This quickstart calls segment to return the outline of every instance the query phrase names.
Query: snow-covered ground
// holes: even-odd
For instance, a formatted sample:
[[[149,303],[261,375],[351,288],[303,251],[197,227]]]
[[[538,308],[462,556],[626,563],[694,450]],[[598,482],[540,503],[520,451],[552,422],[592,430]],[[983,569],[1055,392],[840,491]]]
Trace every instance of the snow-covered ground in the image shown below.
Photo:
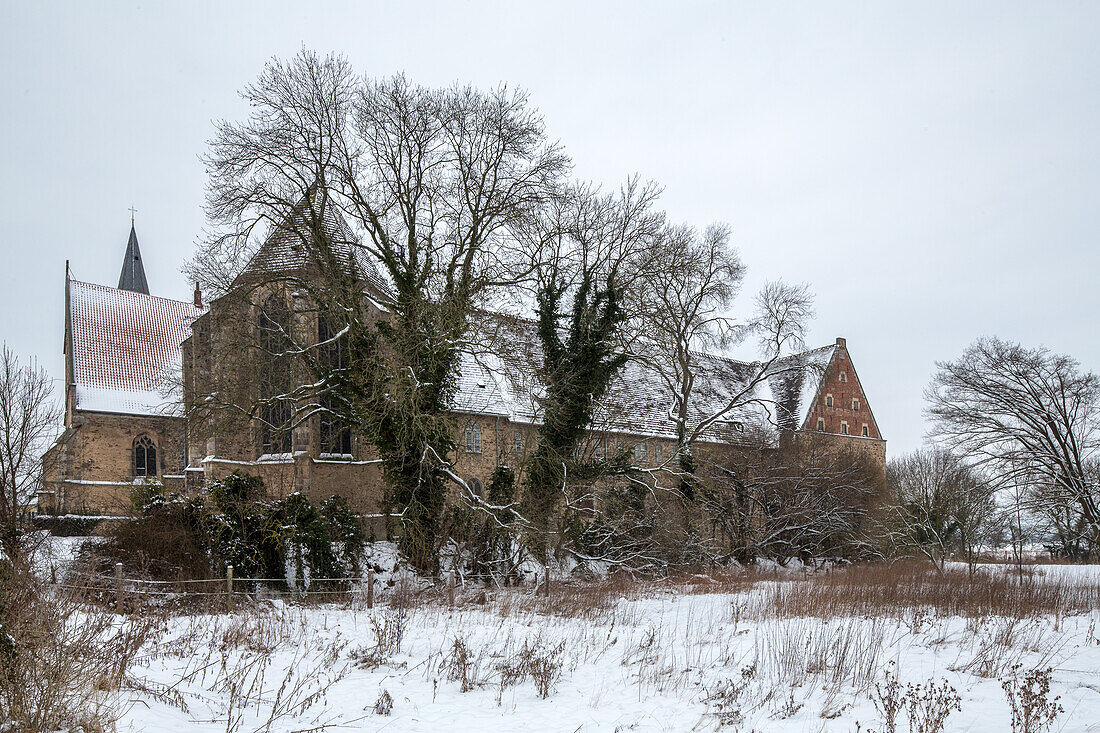
[[[961,697],[960,710],[949,715],[947,731],[1009,731],[1011,715],[1001,683],[1013,666],[1054,668],[1051,693],[1064,708],[1052,731],[1100,731],[1100,611],[1026,619],[941,617],[919,609],[904,614],[824,619],[764,615],[769,588],[780,582],[814,581],[762,580],[738,592],[688,593],[686,586],[649,586],[642,592],[590,609],[569,596],[585,590],[559,586],[569,613],[554,612],[524,590],[466,591],[453,609],[437,601],[400,611],[381,604],[375,608],[271,604],[230,615],[171,617],[160,641],[148,648],[131,673],[132,683],[123,693],[120,730],[147,731],[301,730],[470,731],[690,731],[697,730],[830,731],[881,730],[882,721],[870,697],[891,673],[904,685],[946,681]],[[551,683],[547,697],[541,697],[531,671],[540,669]],[[375,712],[376,703],[388,695],[393,701],[388,716]],[[399,647],[392,640],[398,627],[402,632]]]

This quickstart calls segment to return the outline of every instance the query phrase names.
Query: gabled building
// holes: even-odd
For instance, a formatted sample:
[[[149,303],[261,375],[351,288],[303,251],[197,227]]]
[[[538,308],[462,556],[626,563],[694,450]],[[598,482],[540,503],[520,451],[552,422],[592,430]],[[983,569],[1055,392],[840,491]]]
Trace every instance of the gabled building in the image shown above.
[[[135,230],[132,226],[118,288],[73,280],[66,265],[64,288],[65,318],[63,350],[65,363],[64,430],[43,458],[43,483],[39,498],[40,511],[82,514],[124,514],[130,511],[130,489],[135,482],[157,480],[182,489],[187,462],[186,427],[180,396],[181,344],[190,334],[191,322],[203,311],[201,304],[182,302],[150,295]]]
[[[236,422],[219,426],[201,411],[244,349],[225,338],[232,322],[250,329],[281,312],[279,326],[301,343],[319,343],[334,336],[314,310],[301,304],[302,294],[281,283],[309,276],[310,261],[300,239],[300,229],[321,226],[337,257],[352,261],[361,258],[353,236],[335,211],[326,211],[320,222],[305,222],[306,212],[296,211],[282,227],[275,228],[237,279],[231,294],[203,306],[198,291],[192,304],[150,296],[134,229],[131,233],[118,289],[65,279],[66,430],[44,458],[46,479],[39,502],[43,509],[62,513],[122,514],[128,512],[131,486],[155,478],[171,488],[198,490],[204,481],[237,471],[261,476],[273,497],[299,490],[317,500],[340,492],[364,515],[378,512],[383,480],[377,456],[355,427],[336,424],[320,410],[294,420],[300,401],[264,400],[265,368],[245,367],[237,381],[254,405],[238,409]],[[843,338],[833,344],[775,360],[742,406],[710,424],[699,440],[703,448],[799,449],[809,445],[856,449],[884,466],[885,444]],[[518,466],[535,439],[542,389],[531,366],[538,361],[538,344],[531,322],[486,312],[478,328],[496,333],[484,342],[496,345],[463,355],[453,407],[455,438],[454,472],[479,493],[498,465]],[[658,373],[641,362],[630,362],[599,405],[583,449],[602,456],[627,452],[638,467],[651,469],[670,464],[677,444],[668,391]],[[696,354],[697,388],[691,405],[693,421],[713,414],[739,392],[760,367],[715,354]],[[371,263],[359,262],[363,293],[373,314],[384,319],[392,293]],[[272,429],[280,422],[293,426],[282,432]],[[278,380],[289,376],[276,368]]]

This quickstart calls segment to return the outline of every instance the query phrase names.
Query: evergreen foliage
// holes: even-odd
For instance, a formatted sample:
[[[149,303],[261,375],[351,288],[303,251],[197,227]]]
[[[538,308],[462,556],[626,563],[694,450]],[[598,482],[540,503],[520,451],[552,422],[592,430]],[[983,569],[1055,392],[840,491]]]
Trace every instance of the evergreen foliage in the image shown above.
[[[166,492],[156,485],[138,488],[133,496],[140,516],[116,530],[99,552],[133,563],[141,563],[147,571],[166,577],[185,575],[200,577],[222,574],[224,566],[233,565],[235,577],[277,579],[294,586],[313,577],[327,579],[357,576],[366,535],[346,500],[333,495],[318,508],[297,492],[277,501],[267,501],[262,479],[237,473],[210,483],[203,495],[191,497]],[[165,550],[157,556],[151,555],[158,543]]]
[[[538,291],[538,335],[543,353],[542,376],[546,385],[543,422],[540,426],[538,445],[530,460],[523,511],[526,518],[538,529],[545,532],[555,511],[565,483],[567,468],[590,422],[595,404],[607,391],[613,378],[625,364],[628,357],[615,348],[613,338],[626,319],[621,290],[610,275],[601,281],[593,272],[586,271],[574,295],[566,327],[561,326],[566,317],[561,308],[567,288],[552,281]]]

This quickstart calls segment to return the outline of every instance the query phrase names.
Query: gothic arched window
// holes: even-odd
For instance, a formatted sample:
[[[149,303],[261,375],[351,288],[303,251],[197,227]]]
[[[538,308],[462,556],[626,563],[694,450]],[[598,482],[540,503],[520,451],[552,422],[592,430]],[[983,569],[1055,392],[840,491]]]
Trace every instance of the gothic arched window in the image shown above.
[[[155,444],[148,436],[144,435],[137,438],[134,442],[133,451],[134,477],[147,476],[155,476],[158,474],[157,465],[157,449]]]
[[[340,404],[329,391],[321,395],[319,402],[322,409],[320,416],[320,453],[325,454],[350,455],[352,451],[351,428],[340,416]],[[320,362],[330,373],[326,378],[331,382],[336,382],[335,373],[346,368],[346,358],[342,341],[325,316],[320,314],[317,321],[317,343],[323,345],[319,348],[318,357]]]
[[[285,396],[290,390],[290,372],[284,359],[279,356],[288,347],[291,317],[285,299],[279,294],[272,294],[264,301],[258,317],[260,354],[262,361],[259,371],[260,396],[261,400],[259,411],[261,453],[268,454],[288,453],[291,449],[290,423],[292,416],[291,402]]]
[[[482,453],[482,434],[481,427],[478,423],[472,422],[465,427],[465,449],[467,453]]]

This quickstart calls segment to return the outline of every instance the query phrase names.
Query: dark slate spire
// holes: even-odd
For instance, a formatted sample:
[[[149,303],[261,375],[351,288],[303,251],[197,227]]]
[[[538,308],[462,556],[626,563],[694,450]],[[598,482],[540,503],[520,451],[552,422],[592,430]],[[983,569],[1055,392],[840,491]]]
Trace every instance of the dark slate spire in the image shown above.
[[[149,290],[144,270],[133,220],[131,230],[117,289],[149,294]]]

